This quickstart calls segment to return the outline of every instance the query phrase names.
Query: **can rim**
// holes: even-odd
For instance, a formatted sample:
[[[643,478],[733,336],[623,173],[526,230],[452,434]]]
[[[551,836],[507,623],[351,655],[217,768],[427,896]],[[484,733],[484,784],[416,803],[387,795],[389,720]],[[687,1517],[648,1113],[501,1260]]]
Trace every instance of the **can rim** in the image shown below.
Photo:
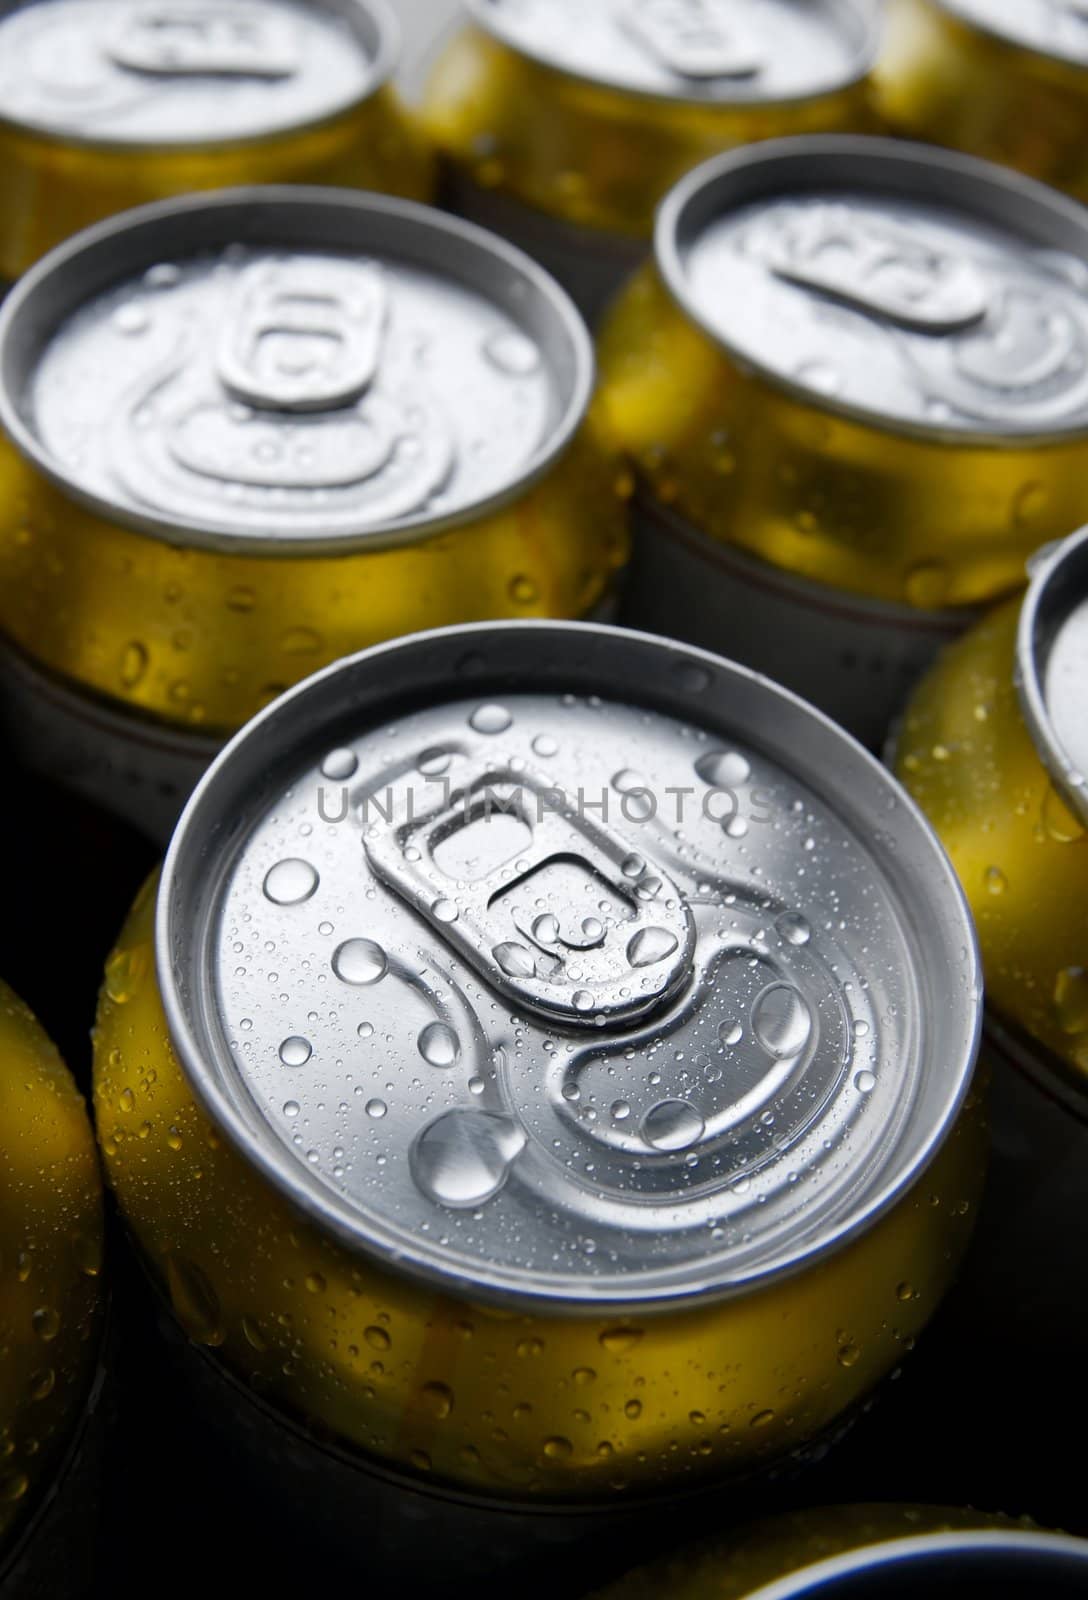
[[[684,240],[718,213],[721,190],[735,189],[735,200],[742,204],[776,193],[792,193],[816,171],[820,185],[832,189],[825,163],[843,162],[855,185],[916,198],[921,194],[932,204],[953,203],[979,216],[979,198],[988,191],[993,198],[992,217],[1006,231],[1014,231],[1018,218],[1036,226],[1044,219],[1081,234],[1084,258],[1088,261],[1088,212],[1080,203],[1022,174],[972,156],[919,143],[883,137],[819,134],[772,140],[722,153],[691,170],[666,196],[658,209],[654,234],[654,259],[658,272],[678,309],[736,366],[811,410],[840,416],[876,431],[959,448],[1005,448],[1088,439],[1088,421],[1047,429],[1013,426],[1005,430],[956,429],[920,419],[884,416],[860,404],[819,393],[762,362],[734,344],[699,307],[689,290],[683,257]]]
[[[808,104],[843,92],[863,82],[875,66],[883,33],[883,22],[871,0],[831,0],[833,10],[850,19],[859,29],[856,64],[841,75],[812,91],[764,97],[708,98],[644,86],[631,86],[615,82],[584,69],[558,63],[541,50],[527,46],[499,23],[493,9],[494,0],[460,0],[471,19],[486,34],[517,55],[553,73],[598,90],[607,90],[625,99],[689,108],[694,106],[724,110],[785,107]]]
[[[37,121],[0,113],[0,132],[7,130],[55,146],[130,155],[184,153],[202,150],[234,150],[257,147],[326,127],[361,107],[390,82],[400,62],[402,39],[400,22],[387,0],[321,0],[326,10],[341,12],[357,35],[372,21],[374,50],[362,89],[333,108],[264,132],[258,131],[225,138],[127,139],[118,136],[96,135],[53,128]]]
[[[1023,40],[1001,30],[997,23],[974,15],[964,9],[960,0],[932,0],[938,9],[943,11],[953,20],[975,33],[1018,52],[1024,53],[1046,62],[1071,66],[1079,72],[1088,72],[1088,60],[1062,48],[1054,49],[1045,48],[1039,43]]]
[[[104,521],[177,546],[273,556],[359,553],[413,544],[485,519],[520,498],[548,474],[570,446],[587,416],[596,376],[595,352],[588,330],[567,292],[527,254],[483,228],[415,201],[359,190],[303,185],[254,185],[180,196],[123,212],[83,230],[50,251],[17,282],[0,308],[0,428],[23,457],[68,498]],[[185,248],[186,223],[195,217],[204,223],[198,248],[238,241],[285,245],[308,211],[320,209],[331,231],[344,234],[353,222],[377,224],[395,237],[390,252],[485,294],[501,285],[504,308],[522,328],[532,313],[545,333],[564,346],[552,368],[558,399],[555,422],[514,481],[440,516],[421,514],[346,530],[328,529],[270,536],[229,528],[211,518],[175,516],[111,500],[84,485],[47,451],[23,415],[18,389],[62,317],[147,264],[147,241],[160,240],[155,256],[175,242]],[[311,247],[350,252],[351,244],[313,241]],[[120,252],[128,242],[130,264],[126,266]],[[480,282],[488,272],[496,282]],[[435,241],[445,245],[436,257]]]
[[[1059,792],[1076,816],[1088,826],[1088,773],[1082,771],[1060,741],[1047,703],[1045,678],[1054,631],[1068,614],[1068,603],[1075,596],[1082,600],[1088,596],[1088,525],[1053,547],[1043,549],[1022,605],[1017,633],[1015,679],[1021,711],[1038,754]]]
[[[513,621],[438,629],[385,642],[321,670],[262,711],[225,747],[196,787],[177,826],[163,865],[155,912],[155,966],[168,1032],[195,1100],[247,1163],[304,1217],[349,1249],[433,1289],[494,1303],[591,1315],[602,1307],[659,1310],[717,1302],[805,1271],[865,1233],[913,1188],[944,1144],[969,1093],[982,1028],[982,960],[964,892],[944,849],[921,811],[882,764],[828,717],[767,678],[698,648],[598,623]],[[519,662],[534,638],[610,654],[617,683],[630,685],[637,663],[658,673],[641,701],[648,708],[691,707],[677,681],[686,667],[728,680],[733,702],[741,691],[764,706],[768,749],[793,752],[802,728],[815,735],[820,756],[835,751],[834,770],[843,776],[835,812],[863,827],[864,807],[895,794],[899,849],[865,839],[919,951],[921,926],[952,963],[962,951],[964,984],[959,999],[939,1006],[941,1069],[929,1074],[923,1125],[911,1144],[899,1119],[895,1146],[844,1216],[824,1217],[817,1236],[779,1250],[771,1260],[684,1284],[589,1277],[540,1282],[477,1260],[468,1267],[416,1238],[410,1252],[397,1228],[374,1219],[316,1179],[279,1144],[272,1144],[243,1086],[233,1086],[205,1054],[204,1041],[217,1037],[205,955],[222,883],[247,832],[244,797],[252,810],[273,796],[268,752],[302,725],[316,744],[344,714],[344,697],[322,715],[321,700],[339,679],[354,715],[379,714],[391,683],[418,697],[426,686],[450,681],[446,655],[484,644],[516,652]],[[557,664],[562,652],[554,649],[548,670],[531,677],[534,688],[562,680],[570,687],[581,671]],[[509,665],[497,665],[490,678],[473,678],[474,693],[511,679]],[[807,781],[828,768],[823,760],[801,757],[794,765]],[[419,656],[422,676],[413,683],[403,659]],[[192,997],[186,995],[186,963],[195,970]]]
[[[797,1600],[833,1594],[833,1586],[842,1581],[869,1574],[877,1577],[895,1567],[920,1568],[918,1582],[938,1574],[930,1568],[939,1563],[942,1576],[947,1562],[967,1558],[991,1559],[993,1564],[1020,1557],[1034,1558],[1054,1577],[1088,1574],[1088,1542],[1068,1535],[1027,1529],[983,1529],[958,1532],[921,1534],[876,1542],[817,1562],[754,1590],[748,1600]]]

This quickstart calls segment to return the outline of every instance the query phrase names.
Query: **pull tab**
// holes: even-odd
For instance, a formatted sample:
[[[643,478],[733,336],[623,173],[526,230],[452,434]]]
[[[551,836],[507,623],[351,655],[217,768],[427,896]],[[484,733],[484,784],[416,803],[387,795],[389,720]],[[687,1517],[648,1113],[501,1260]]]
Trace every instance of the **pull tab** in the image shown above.
[[[660,868],[649,869],[627,844],[604,827],[575,814],[574,803],[545,779],[470,757],[458,763],[459,787],[441,794],[433,808],[420,815],[419,777],[411,773],[392,783],[377,831],[369,829],[363,845],[374,873],[426,919],[436,932],[516,1007],[564,1026],[591,1026],[601,1020],[631,1024],[680,989],[691,971],[695,945],[695,920],[681,893]]]
[[[225,76],[275,80],[291,77],[298,69],[298,50],[294,31],[287,18],[248,8],[243,12],[228,4],[174,4],[134,11],[128,6],[105,45],[105,53],[114,64],[131,71],[160,77]]]
[[[291,260],[259,264],[243,273],[225,320],[216,363],[223,385],[234,398],[257,409],[294,412],[328,411],[355,403],[374,379],[387,312],[386,288],[378,268],[348,262]]]
[[[621,22],[631,36],[665,68],[680,77],[695,80],[754,77],[763,69],[765,53],[749,28],[739,21],[733,8],[717,0],[636,0],[621,15]]]
[[[1053,381],[1067,371],[1080,343],[1077,327],[1067,312],[1050,297],[1024,291],[1009,290],[1002,295],[991,333],[989,328],[962,342],[956,353],[956,365],[961,374],[973,382],[999,392],[1033,388]]]
[[[933,334],[955,333],[984,319],[989,309],[989,292],[982,274],[967,259],[919,242],[900,229],[840,205],[799,209],[779,238],[769,266],[776,276],[800,286],[823,292],[856,309],[887,320],[907,330]]]

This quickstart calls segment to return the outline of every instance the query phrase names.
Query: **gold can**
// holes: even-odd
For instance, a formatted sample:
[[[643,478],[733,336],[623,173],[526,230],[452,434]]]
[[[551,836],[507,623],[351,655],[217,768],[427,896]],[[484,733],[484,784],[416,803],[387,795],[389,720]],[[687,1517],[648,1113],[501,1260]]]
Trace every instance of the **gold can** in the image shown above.
[[[301,1419],[355,1460],[358,1485],[394,1472],[417,1519],[456,1505],[484,1522],[466,1560],[486,1560],[492,1533],[517,1514],[526,1540],[577,1516],[637,1516],[640,1504],[781,1466],[835,1432],[911,1346],[954,1274],[974,1218],[984,1144],[979,1105],[968,1093],[980,1011],[973,936],[958,887],[932,836],[883,768],[823,718],[742,668],[672,643],[595,625],[521,622],[423,634],[358,655],[292,691],[250,724],[213,766],[175,834],[161,887],[140,898],[106,971],[95,1041],[96,1121],[110,1179],[129,1226],[189,1338],[282,1420]],[[407,1562],[451,1559],[442,1543],[400,1552]]]
[[[138,0],[37,0],[25,5],[7,0],[0,13],[0,279],[13,279],[62,240],[102,218],[160,198],[245,184],[291,183],[340,185],[430,199],[434,180],[432,155],[389,84],[400,48],[396,24],[382,0],[168,0],[147,5]]]
[[[1086,529],[1064,543],[1038,565],[1026,598],[1000,607],[940,659],[908,705],[896,742],[895,768],[942,838],[970,900],[982,950],[991,1023],[1005,1051],[1083,1114],[1088,1104],[1088,752],[1085,741],[1088,669],[1084,619],[1088,590],[1088,534]]]
[[[772,143],[719,158],[688,176],[658,214],[655,257],[619,299],[600,335],[601,393],[615,440],[636,471],[635,555],[624,620],[732,654],[806,696],[874,746],[936,650],[977,618],[979,606],[1023,585],[1024,562],[1039,545],[1073,531],[1088,513],[1088,221],[1082,207],[1013,173],[952,153],[884,140],[816,138]]]
[[[22,1002],[0,982],[0,1348],[0,1578],[16,1586],[40,1567],[37,1531],[79,1444],[98,1367],[104,1310],[102,1290],[103,1219],[101,1182],[94,1140],[84,1103],[52,1043]]]
[[[110,220],[63,246],[22,280],[0,316],[5,438],[0,444],[0,629],[20,662],[7,676],[14,738],[22,741],[41,724],[47,749],[86,749],[88,782],[108,805],[134,807],[127,766],[166,796],[162,837],[215,745],[286,687],[347,652],[419,628],[501,616],[580,616],[606,605],[627,549],[626,483],[605,443],[592,400],[594,365],[588,334],[564,293],[530,261],[481,230],[409,202],[341,191],[274,187],[173,200]],[[142,798],[132,820],[148,821]]]
[[[584,5],[578,0],[471,0],[472,24],[450,43],[434,67],[420,111],[425,125],[446,160],[451,200],[462,213],[505,233],[544,260],[592,315],[646,252],[657,203],[684,173],[713,154],[764,139],[829,131],[876,131],[871,78],[877,33],[873,10],[864,4],[779,0],[757,5],[748,0],[625,0],[620,6]]]
[[[934,1600],[968,1600],[969,1596],[1030,1595],[1033,1600],[1057,1600],[1078,1593],[1088,1581],[1088,1542],[1040,1530],[1029,1521],[941,1507],[874,1504],[808,1510],[761,1521],[743,1532],[722,1537],[635,1572],[599,1594],[601,1600],[761,1600],[870,1600],[876,1596],[934,1595]]]
[[[875,74],[878,103],[890,127],[906,137],[928,140],[1008,165],[1088,201],[1088,10],[1076,0],[888,0],[885,38]]]

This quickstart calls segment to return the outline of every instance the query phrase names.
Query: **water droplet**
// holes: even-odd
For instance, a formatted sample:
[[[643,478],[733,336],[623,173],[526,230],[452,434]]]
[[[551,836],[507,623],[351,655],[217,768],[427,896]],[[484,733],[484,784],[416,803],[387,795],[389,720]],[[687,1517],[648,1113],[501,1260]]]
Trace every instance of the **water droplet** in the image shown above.
[[[422,1193],[442,1206],[458,1209],[480,1205],[494,1197],[502,1188],[514,1162],[527,1143],[525,1132],[508,1117],[480,1110],[453,1110],[438,1117],[416,1139],[410,1151],[411,1172]]]
[[[763,990],[753,1004],[751,1016],[752,1027],[756,1037],[765,1050],[776,1059],[785,1060],[796,1056],[804,1049],[811,1035],[812,1023],[811,1014],[805,1001],[798,991],[787,983],[775,983]]]
[[[290,1120],[296,1119],[300,1113],[300,1106],[298,1102],[294,1100],[288,1100],[283,1107],[283,1113],[286,1118]]]
[[[312,1046],[306,1038],[299,1036],[291,1036],[284,1039],[279,1048],[279,1057],[286,1066],[296,1068],[303,1066],[308,1062],[312,1054]]]
[[[524,946],[511,942],[505,942],[493,948],[492,954],[501,971],[509,977],[528,979],[536,975],[536,962],[531,952]]]
[[[334,781],[346,781],[354,775],[358,768],[358,758],[353,750],[341,748],[328,753],[321,765],[322,776]]]
[[[445,897],[441,897],[433,902],[431,909],[433,915],[437,921],[447,924],[454,922],[458,919],[459,913],[458,907],[454,901]]]
[[[444,1420],[450,1416],[454,1408],[454,1393],[448,1386],[440,1382],[431,1382],[424,1385],[420,1392],[421,1406],[436,1420]]]
[[[377,942],[364,938],[356,938],[347,941],[339,946],[332,956],[332,970],[343,982],[356,986],[370,985],[382,979],[388,970],[387,954]]]
[[[771,1424],[775,1417],[775,1412],[771,1409],[767,1409],[757,1413],[752,1417],[749,1425],[754,1429],[761,1429]]]
[[[433,747],[424,751],[419,757],[417,763],[418,771],[424,776],[431,778],[440,777],[448,771],[452,759],[449,751],[439,747]]]
[[[358,1038],[367,1039],[373,1037],[375,1030],[373,1024],[368,1021],[363,1021],[358,1026],[356,1030]]]
[[[1016,492],[1012,501],[1011,516],[1014,527],[1018,529],[1031,529],[1047,509],[1048,495],[1046,487],[1038,481],[1029,481]]]
[[[1085,832],[1084,824],[1070,809],[1064,799],[1056,789],[1050,784],[1044,797],[1042,807],[1042,818],[1044,827],[1049,837],[1058,843],[1070,843],[1082,838]]]
[[[118,331],[129,337],[137,336],[147,331],[150,325],[150,318],[145,307],[137,302],[132,302],[118,308],[113,314],[112,321]]]
[[[599,1336],[599,1342],[604,1349],[612,1354],[624,1354],[633,1349],[643,1339],[643,1330],[631,1327],[614,1327],[602,1331]]]
[[[785,941],[794,946],[802,946],[807,944],[811,937],[811,926],[800,913],[787,912],[778,917],[775,925],[778,932]]]
[[[241,585],[230,588],[226,596],[226,606],[234,612],[245,614],[250,612],[255,608],[257,598],[255,590],[248,586]]]
[[[1082,967],[1068,967],[1059,972],[1054,989],[1054,1005],[1059,1025],[1065,1034],[1075,1036],[1088,1031],[1088,971]]]
[[[643,857],[637,854],[629,854],[622,864],[622,873],[629,878],[639,878],[646,869],[646,863]]]
[[[391,1337],[387,1331],[378,1325],[370,1325],[364,1331],[364,1340],[370,1348],[380,1352],[388,1351],[392,1343]]]
[[[656,927],[643,929],[635,934],[628,944],[626,952],[627,959],[632,967],[639,968],[659,963],[674,953],[678,947],[678,938],[668,930]]]
[[[1007,890],[1008,883],[1004,873],[997,866],[991,866],[986,869],[984,878],[987,891],[992,895],[1001,895]]]
[[[538,755],[546,758],[555,756],[559,750],[558,742],[550,735],[542,734],[535,737],[532,742],[532,749]]]
[[[902,1302],[909,1302],[917,1297],[917,1292],[909,1282],[903,1281],[898,1284],[896,1291],[897,1299]]]
[[[746,784],[752,774],[752,768],[736,750],[708,750],[694,765],[695,774],[713,789],[736,789],[737,784]]]
[[[613,776],[612,785],[617,792],[623,794],[629,794],[648,789],[648,782],[642,775],[630,769],[622,769]]]
[[[543,1447],[543,1453],[550,1460],[566,1460],[573,1454],[573,1447],[569,1439],[561,1436],[555,1436],[546,1440]]]
[[[733,1021],[722,1023],[718,1030],[718,1036],[721,1043],[728,1047],[732,1047],[739,1043],[743,1036],[743,1028],[739,1023]]]
[[[637,1420],[641,1417],[642,1411],[642,1403],[636,1399],[629,1399],[624,1406],[624,1414],[627,1419],[633,1421]]]
[[[582,1013],[590,1012],[596,1004],[596,996],[590,991],[581,989],[575,991],[572,997],[572,1002],[576,1010]]]
[[[626,1121],[630,1116],[631,1112],[631,1108],[628,1102],[622,1100],[618,1100],[611,1105],[611,1115],[614,1120],[618,1122]]]
[[[315,868],[307,862],[298,858],[282,860],[271,868],[264,880],[263,888],[266,898],[278,905],[292,905],[306,901],[313,895],[319,885],[319,876]]]
[[[504,330],[489,337],[483,347],[486,358],[498,370],[510,376],[521,377],[529,376],[540,367],[541,355],[538,345],[520,333]]]
[[[873,1072],[867,1069],[863,1069],[854,1076],[854,1084],[859,1093],[868,1094],[872,1092],[876,1085],[877,1080]]]
[[[53,1308],[43,1307],[37,1309],[32,1313],[31,1322],[34,1333],[45,1342],[50,1342],[55,1339],[60,1330],[61,1323],[60,1314]]]
[[[487,735],[496,735],[505,731],[512,725],[513,717],[506,708],[496,704],[487,703],[477,708],[469,718],[469,725],[476,732]]]
[[[838,1363],[845,1368],[849,1368],[855,1365],[860,1358],[861,1352],[858,1346],[851,1341],[840,1346],[837,1352]]]
[[[699,1140],[705,1132],[704,1120],[695,1107],[686,1101],[673,1099],[660,1102],[647,1112],[641,1126],[642,1139],[650,1146],[661,1151],[677,1151],[687,1149]]]
[[[796,370],[796,376],[801,383],[820,394],[834,396],[842,392],[845,382],[843,374],[830,364],[819,360],[810,360],[801,363]]]
[[[149,656],[146,647],[138,641],[132,641],[126,645],[122,655],[120,669],[120,678],[122,686],[127,689],[135,688],[145,676],[149,663]]]
[[[460,1054],[460,1041],[452,1028],[441,1022],[435,1022],[426,1026],[419,1035],[418,1044],[419,1051],[424,1060],[434,1067],[448,1068],[456,1062]]]
[[[366,1103],[365,1110],[368,1117],[375,1120],[379,1120],[383,1118],[387,1115],[388,1108],[385,1102],[378,1098],[373,1098]]]
[[[517,575],[509,581],[508,590],[511,598],[514,603],[521,606],[533,605],[539,598],[539,590],[537,584],[530,578],[524,575]]]

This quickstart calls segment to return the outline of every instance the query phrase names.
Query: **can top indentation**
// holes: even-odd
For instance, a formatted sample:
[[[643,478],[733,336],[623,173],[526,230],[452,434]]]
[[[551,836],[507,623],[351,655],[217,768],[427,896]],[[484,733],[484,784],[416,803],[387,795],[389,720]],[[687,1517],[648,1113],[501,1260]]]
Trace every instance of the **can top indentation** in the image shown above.
[[[1035,571],[1021,613],[1018,642],[1017,681],[1025,717],[1039,752],[1058,789],[1079,817],[1088,824],[1088,531],[1087,527],[1046,553]]]
[[[659,213],[656,240],[658,263],[678,303],[730,354],[818,406],[914,431],[963,439],[1045,437],[1088,432],[1088,215],[1072,202],[1024,178],[971,158],[892,141],[822,136],[773,142],[712,160],[678,184]]]
[[[397,543],[476,514],[527,487],[564,447],[583,416],[594,371],[588,336],[563,292],[525,257],[477,229],[410,203],[341,191],[249,190],[164,203],[101,225],[53,253],[18,286],[0,318],[1,409],[7,430],[42,469],[102,514],[178,543],[303,549]]]
[[[197,793],[172,845],[159,905],[159,964],[172,1034],[197,1095],[250,1159],[321,1223],[358,1248],[432,1281],[516,1301],[645,1303],[721,1295],[809,1261],[858,1232],[919,1174],[956,1115],[972,1066],[980,1006],[976,952],[961,894],[931,833],[891,777],[833,725],[764,680],[700,652],[605,628],[554,624],[479,626],[414,637],[342,663],[277,703],[233,743]]]
[[[70,143],[140,148],[200,146],[266,138],[320,123],[367,99],[394,69],[398,46],[396,28],[382,0],[108,0],[11,0],[0,8],[0,119]]]
[[[473,16],[482,26],[518,52],[566,74],[628,93],[669,100],[717,104],[773,102],[813,98],[840,90],[864,77],[873,63],[876,32],[874,15],[866,0],[724,0],[612,0],[585,5],[582,0],[466,0]]]

